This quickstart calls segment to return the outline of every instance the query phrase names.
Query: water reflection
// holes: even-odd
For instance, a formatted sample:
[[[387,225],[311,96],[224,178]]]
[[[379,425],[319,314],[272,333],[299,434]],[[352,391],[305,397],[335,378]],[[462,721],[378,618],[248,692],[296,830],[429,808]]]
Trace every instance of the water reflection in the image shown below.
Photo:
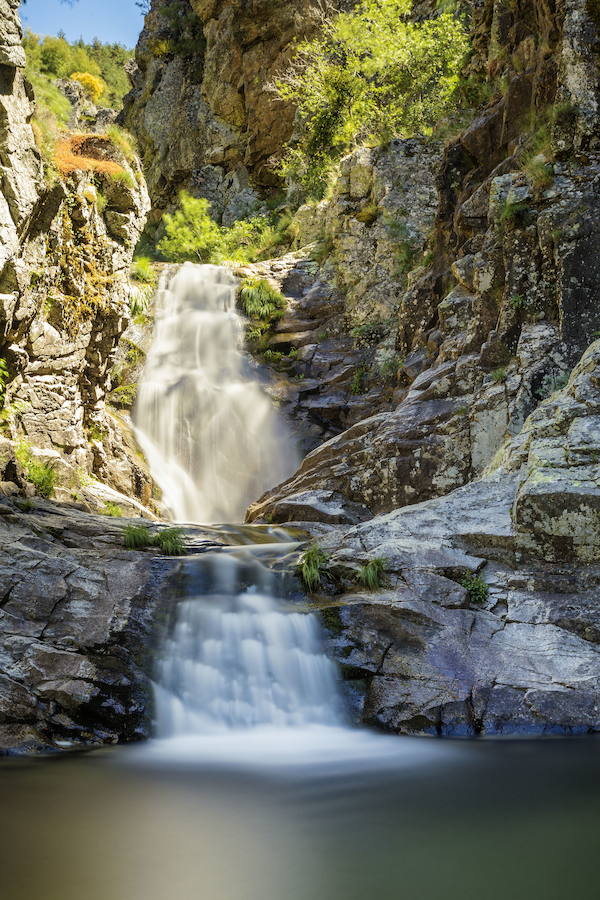
[[[224,764],[216,758],[188,767],[165,766],[158,757],[143,767],[132,763],[131,750],[119,749],[76,757],[28,763],[5,760],[0,767],[0,797],[5,814],[1,851],[3,897],[12,900],[292,900],[431,898],[564,898],[572,895],[595,896],[599,790],[598,741],[451,743],[403,738],[390,740],[398,747],[396,766],[363,756],[339,766],[332,754],[319,765]]]

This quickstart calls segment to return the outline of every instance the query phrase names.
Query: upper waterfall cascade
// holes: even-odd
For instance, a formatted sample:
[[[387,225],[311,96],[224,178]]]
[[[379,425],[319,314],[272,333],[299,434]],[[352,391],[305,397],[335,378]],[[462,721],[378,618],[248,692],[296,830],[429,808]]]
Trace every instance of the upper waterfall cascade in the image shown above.
[[[163,275],[159,286],[154,337],[139,388],[134,417],[138,439],[174,521],[208,523],[242,521],[248,505],[294,470],[298,457],[275,409],[243,353],[244,321],[235,308],[237,279],[226,268],[188,263]]]

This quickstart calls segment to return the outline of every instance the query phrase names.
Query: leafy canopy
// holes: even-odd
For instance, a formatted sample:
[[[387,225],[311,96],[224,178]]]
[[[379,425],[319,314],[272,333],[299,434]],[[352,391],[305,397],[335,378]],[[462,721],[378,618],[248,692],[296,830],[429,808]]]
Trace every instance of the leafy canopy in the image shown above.
[[[373,139],[382,142],[398,137],[430,133],[437,121],[450,109],[459,81],[461,65],[468,48],[467,31],[462,21],[449,11],[422,22],[410,21],[413,0],[362,0],[354,12],[339,14],[325,24],[319,37],[299,44],[290,68],[274,85],[281,98],[296,104],[304,124],[303,134],[297,145],[288,147],[282,172],[297,178],[312,195],[323,195],[328,169],[353,143]]]
[[[244,263],[268,256],[269,252],[288,240],[286,228],[273,225],[268,216],[257,216],[244,220],[238,220],[228,227],[220,225],[211,218],[209,201],[203,198],[195,198],[183,190],[179,196],[179,206],[173,214],[166,213],[163,218],[165,234],[156,247],[165,259],[174,262],[193,261],[203,263],[221,263],[225,261]]]

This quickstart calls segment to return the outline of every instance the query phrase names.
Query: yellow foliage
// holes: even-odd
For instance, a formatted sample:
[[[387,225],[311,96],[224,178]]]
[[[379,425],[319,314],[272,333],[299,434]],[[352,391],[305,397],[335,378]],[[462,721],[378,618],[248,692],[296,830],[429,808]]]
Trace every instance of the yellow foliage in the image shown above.
[[[71,80],[79,82],[92,102],[97,103],[104,93],[106,88],[104,81],[99,77],[87,72],[75,72],[70,75]]]

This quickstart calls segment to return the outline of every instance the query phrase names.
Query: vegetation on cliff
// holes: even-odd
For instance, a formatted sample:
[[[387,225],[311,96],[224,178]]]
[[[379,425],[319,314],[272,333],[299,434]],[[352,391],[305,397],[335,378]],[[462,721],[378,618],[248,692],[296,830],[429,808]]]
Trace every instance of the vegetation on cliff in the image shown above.
[[[468,48],[467,30],[460,19],[448,11],[425,21],[411,21],[412,0],[363,0],[354,12],[341,14],[325,22],[322,33],[315,39],[300,44],[289,70],[277,80],[275,86],[280,98],[296,105],[303,121],[303,130],[298,142],[289,146],[281,170],[300,182],[311,195],[321,196],[325,190],[327,174],[333,162],[357,142],[373,140],[380,142],[430,131],[452,104],[459,81],[460,69]]]

